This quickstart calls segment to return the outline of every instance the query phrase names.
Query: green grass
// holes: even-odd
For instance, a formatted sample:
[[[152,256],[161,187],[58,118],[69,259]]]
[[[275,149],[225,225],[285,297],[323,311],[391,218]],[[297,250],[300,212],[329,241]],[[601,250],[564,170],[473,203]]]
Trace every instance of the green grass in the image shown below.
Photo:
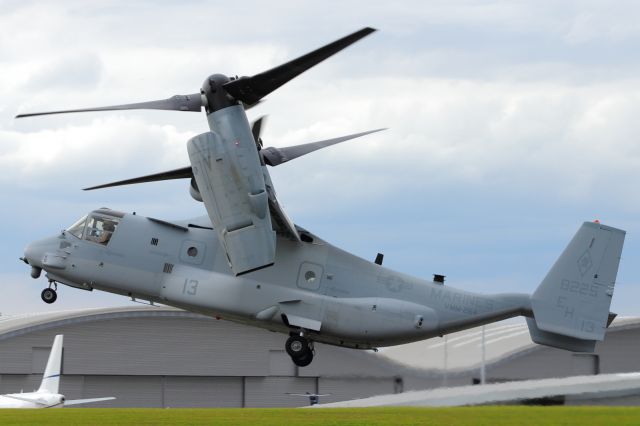
[[[640,425],[640,407],[547,407],[491,406],[485,407],[442,408],[376,408],[354,409],[88,409],[0,410],[0,425],[99,425],[248,425],[252,426],[291,425],[319,426],[330,425],[517,425]]]

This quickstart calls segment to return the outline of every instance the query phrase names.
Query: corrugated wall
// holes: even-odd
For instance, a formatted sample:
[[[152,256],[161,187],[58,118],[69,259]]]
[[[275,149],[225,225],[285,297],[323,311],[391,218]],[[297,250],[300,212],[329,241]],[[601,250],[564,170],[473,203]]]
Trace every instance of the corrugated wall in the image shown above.
[[[42,377],[41,375],[28,375],[3,375],[0,378],[0,393],[4,394],[8,393],[31,392],[37,390],[40,384]]]
[[[243,391],[243,378],[239,377],[165,377],[164,386],[164,406],[167,407],[242,407],[244,398]]]
[[[326,403],[366,397],[378,395],[390,394],[394,393],[395,387],[395,378],[388,378],[384,379],[378,378],[319,378],[319,394],[332,394],[322,398],[322,402]]]
[[[393,380],[397,374],[392,363],[377,359],[369,353],[316,344],[316,358],[309,368],[297,368],[284,351],[285,335],[207,318],[156,314],[142,315],[138,312],[134,318],[121,315],[89,321],[64,321],[51,328],[30,331],[0,340],[0,393],[31,391],[39,386],[48,351],[56,334],[64,334],[63,376],[61,382],[61,392],[69,399],[116,396],[117,400],[94,404],[101,407],[283,407],[303,406],[309,403],[308,398],[292,396],[286,393],[318,392],[318,377],[351,377],[347,380],[333,383],[332,390],[346,399],[369,395],[362,392],[367,389],[393,389]],[[381,386],[376,385],[381,380],[387,384]]]
[[[46,350],[51,344],[55,334],[65,334],[63,373],[61,392],[70,399],[116,395],[117,401],[102,403],[95,406],[168,407],[229,407],[300,406],[308,404],[307,398],[286,395],[290,393],[318,392],[332,394],[320,400],[326,402],[357,398],[398,391],[397,377],[402,379],[401,387],[404,391],[442,386],[442,376],[425,376],[399,367],[370,353],[316,344],[316,357],[310,367],[298,368],[293,365],[283,350],[285,335],[207,318],[158,314],[156,310],[147,316],[136,313],[136,317],[120,316],[81,322],[66,321],[57,325],[14,334],[0,339],[0,393],[31,391],[39,386]],[[583,359],[561,350],[538,347],[488,366],[487,377],[492,380],[562,377],[572,374]],[[608,332],[605,342],[596,346],[601,373],[640,371],[640,360],[636,355],[640,349],[639,327]],[[474,377],[480,377],[477,370],[450,373],[448,385],[469,384]]]
[[[82,398],[88,398],[108,396],[116,396],[118,400],[105,402],[98,405],[104,407],[114,406],[121,407],[144,407],[159,408],[163,407],[163,377],[123,376],[85,376],[82,394]],[[69,399],[75,399],[67,395],[65,396]]]
[[[286,393],[295,393],[316,392],[316,379],[307,377],[247,377],[245,380],[245,390],[246,394],[245,407],[289,407],[304,406],[309,404],[308,398],[304,397],[289,395]]]

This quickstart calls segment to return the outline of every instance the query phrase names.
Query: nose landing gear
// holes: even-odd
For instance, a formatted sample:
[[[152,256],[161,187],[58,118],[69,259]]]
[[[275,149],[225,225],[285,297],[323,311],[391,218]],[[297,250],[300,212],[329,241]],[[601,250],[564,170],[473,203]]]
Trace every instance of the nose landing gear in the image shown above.
[[[286,340],[285,348],[292,360],[297,366],[302,367],[308,366],[312,362],[314,354],[313,351],[313,344],[302,335],[292,335]]]
[[[54,303],[57,299],[57,285],[54,281],[50,281],[49,283],[49,287],[44,289],[41,293],[41,298],[45,303],[50,304]],[[53,286],[54,288],[51,287]]]

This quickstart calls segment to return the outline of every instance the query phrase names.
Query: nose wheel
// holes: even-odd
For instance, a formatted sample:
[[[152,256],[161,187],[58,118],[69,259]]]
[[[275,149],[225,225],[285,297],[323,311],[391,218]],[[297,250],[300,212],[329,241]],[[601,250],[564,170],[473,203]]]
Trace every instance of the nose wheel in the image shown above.
[[[313,359],[313,350],[312,343],[302,336],[294,335],[287,339],[285,346],[287,352],[295,364],[300,367],[304,367],[310,364]]]
[[[57,297],[57,285],[54,283],[50,283],[49,287],[44,289],[41,293],[41,298],[45,303],[50,304],[54,303],[56,301]],[[54,288],[50,288],[53,284]]]

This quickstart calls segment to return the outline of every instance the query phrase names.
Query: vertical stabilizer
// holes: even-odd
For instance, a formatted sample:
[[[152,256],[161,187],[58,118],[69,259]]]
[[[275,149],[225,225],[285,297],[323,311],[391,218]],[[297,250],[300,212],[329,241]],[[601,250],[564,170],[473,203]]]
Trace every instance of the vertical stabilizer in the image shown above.
[[[61,368],[63,344],[63,335],[56,335],[51,350],[41,384],[37,392],[59,393],[59,383],[61,372]]]
[[[533,340],[540,343],[572,350],[584,351],[595,346],[595,341],[602,341],[608,324],[609,312],[625,235],[624,231],[597,223],[585,222],[578,231],[535,292],[532,297],[532,307],[535,323],[530,322],[530,329]]]

